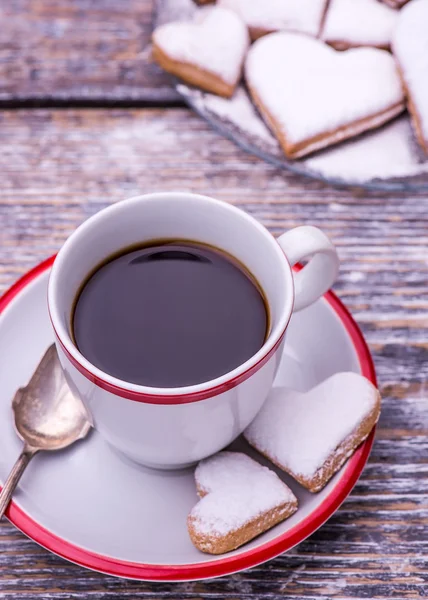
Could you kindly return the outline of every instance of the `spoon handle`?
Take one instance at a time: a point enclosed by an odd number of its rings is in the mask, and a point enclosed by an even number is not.
[[[25,445],[19,457],[15,463],[4,486],[0,494],[0,519],[2,518],[11,499],[13,493],[25,469],[34,455],[35,455],[38,450],[27,445]]]

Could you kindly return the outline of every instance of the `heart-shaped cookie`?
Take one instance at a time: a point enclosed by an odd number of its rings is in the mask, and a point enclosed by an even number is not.
[[[228,552],[238,547],[287,518],[297,510],[297,500],[291,491],[272,470],[260,465],[245,454],[225,451],[200,462],[195,471],[197,491],[201,499],[192,510],[188,517],[188,531],[194,545],[203,552],[217,554]]]
[[[376,0],[330,0],[329,6],[324,23],[321,38],[334,47],[341,50],[352,47],[365,46],[389,49],[393,31],[399,12]]]
[[[362,441],[368,436],[380,415],[380,393],[365,377],[349,372],[335,374],[308,392],[303,393],[284,388],[273,388],[267,400],[259,413],[243,435],[251,445],[313,493],[323,488],[335,472],[337,472]]]
[[[405,107],[403,90],[394,60],[388,52],[371,48],[360,48],[339,52],[320,41],[301,34],[279,32],[260,38],[251,48],[247,56],[245,72],[248,87],[255,104],[278,139],[286,155],[297,158],[379,126],[400,113]]]
[[[214,6],[197,9],[193,22],[173,22],[158,27],[153,34],[153,55],[155,59],[162,68],[189,83],[216,94],[226,97],[231,97],[237,84],[241,77],[243,63],[249,44],[249,36],[247,28],[240,18],[233,12],[223,8]]]
[[[237,13],[249,28],[250,35],[253,40],[266,34],[282,30],[302,32],[314,36],[318,35],[326,6],[326,0],[218,0],[218,5],[230,9]]]
[[[428,155],[428,0],[413,0],[400,11],[397,27],[394,33],[392,46],[394,54],[398,62],[400,71],[406,90],[408,98],[408,107],[419,143]]]

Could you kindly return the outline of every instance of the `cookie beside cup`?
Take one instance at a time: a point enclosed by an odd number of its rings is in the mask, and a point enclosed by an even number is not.
[[[297,500],[291,491],[274,472],[258,463],[243,453],[224,451],[200,462],[195,471],[195,478],[198,494],[201,499],[192,510],[188,517],[188,531],[193,544],[204,553],[221,554],[235,549],[292,515],[297,509]]]
[[[309,391],[304,393],[284,388],[273,388],[266,402],[257,416],[244,433],[244,437],[253,447],[296,480],[311,492],[317,492],[321,490],[361,443],[367,438],[380,415],[380,394],[374,385],[363,376],[350,372],[345,372],[334,375]]]

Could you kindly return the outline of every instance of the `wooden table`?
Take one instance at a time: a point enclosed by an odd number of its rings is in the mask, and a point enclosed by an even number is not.
[[[148,48],[152,18],[149,0],[4,0],[0,5],[0,168],[0,291],[6,290],[20,275],[57,250],[80,222],[108,204],[136,194],[156,190],[188,190],[212,195],[245,208],[276,234],[295,225],[309,223],[323,227],[338,247],[342,266],[335,289],[360,324],[373,353],[383,397],[383,410],[371,459],[353,493],[331,520],[299,547],[265,565],[237,575],[200,583],[160,584],[125,581],[84,570],[46,552],[5,521],[0,524],[0,599],[27,600],[34,598],[98,600],[158,598],[200,598],[221,599],[420,598],[428,595],[428,404],[426,386],[428,371],[428,230],[427,194],[380,193],[354,189],[339,189],[284,173],[244,153],[181,105],[166,75],[150,62]]]

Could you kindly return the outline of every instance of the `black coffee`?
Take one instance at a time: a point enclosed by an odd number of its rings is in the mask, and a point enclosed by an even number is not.
[[[151,245],[127,250],[108,259],[88,277],[77,297],[72,323],[75,342],[79,350],[90,362],[104,371],[122,380],[148,386],[163,387],[185,386],[207,381],[227,373],[247,360],[259,350],[266,339],[268,328],[268,313],[263,295],[257,283],[238,261],[218,250],[199,243],[162,240]]]

